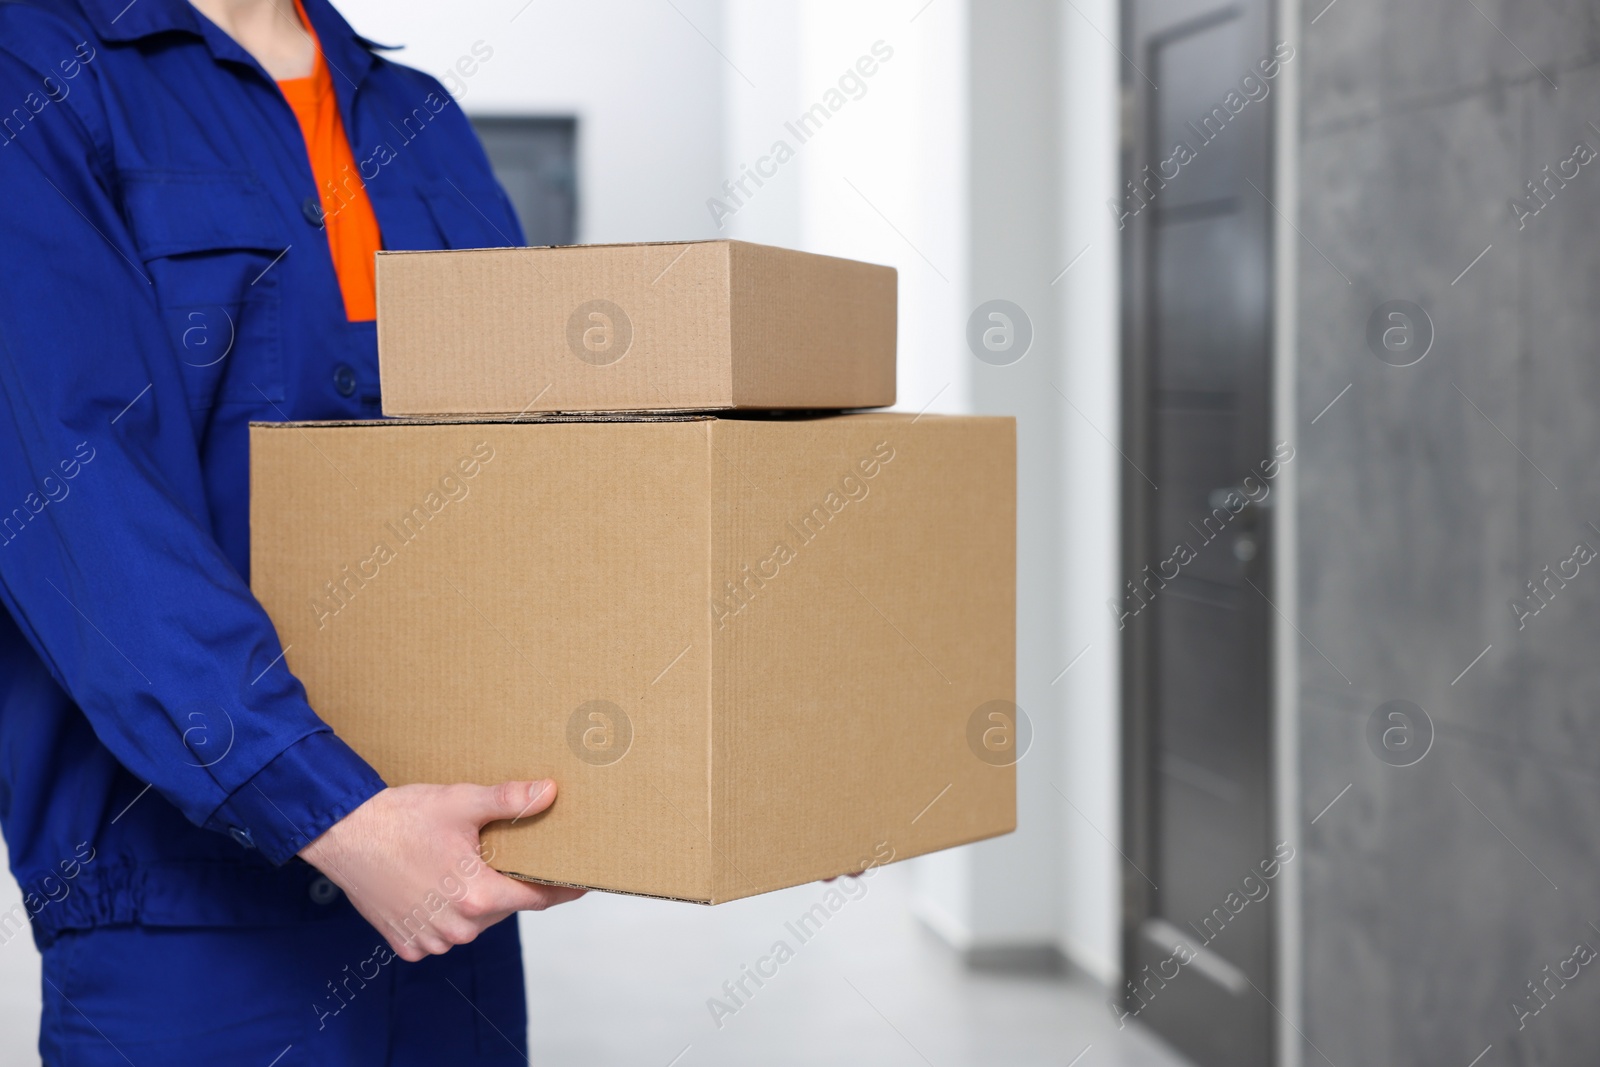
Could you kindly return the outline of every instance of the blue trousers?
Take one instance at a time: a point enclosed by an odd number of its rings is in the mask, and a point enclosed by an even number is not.
[[[347,915],[285,927],[205,928],[110,926],[65,933],[43,951],[43,1011],[39,1049],[45,1067],[341,1067],[506,1067],[527,1065],[526,1008],[520,948],[514,916],[446,954],[410,964],[391,954],[382,938],[352,910]]]

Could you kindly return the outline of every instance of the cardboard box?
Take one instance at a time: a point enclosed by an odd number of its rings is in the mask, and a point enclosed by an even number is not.
[[[486,831],[494,868],[530,879],[712,904],[1005,833],[1015,827],[1015,770],[995,713],[1015,700],[1015,428],[1013,419],[864,414],[788,420],[690,418],[613,422],[255,424],[251,427],[253,582],[317,711],[393,784],[556,778],[561,796],[544,815]]]
[[[378,336],[384,413],[392,416],[485,415],[549,412],[868,408],[895,402],[897,275],[893,268],[733,241],[379,253],[377,259]]]

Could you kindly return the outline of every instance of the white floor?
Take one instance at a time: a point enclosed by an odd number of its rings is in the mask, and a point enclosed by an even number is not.
[[[849,1061],[887,1067],[1027,1067],[1186,1067],[1186,1063],[1137,1026],[1119,1032],[1100,992],[1084,981],[973,975],[909,914],[909,871],[903,863],[877,871],[804,942],[786,926],[825,898],[826,886],[809,886],[711,908],[599,894],[545,914],[521,916],[529,986],[533,1063],[542,1067],[704,1067],[715,1064],[811,1065]],[[38,957],[25,935],[0,946],[0,1067],[37,1064]],[[793,950],[792,958],[760,965],[772,975],[759,987],[747,976],[737,1002],[721,988],[768,955],[781,939]],[[19,898],[9,876],[3,876],[0,910]],[[733,1011],[717,1023],[707,1003],[713,997]]]
[[[0,1067],[19,1067],[38,1064],[37,1043],[40,1006],[40,962],[29,932],[24,930],[0,945]],[[0,914],[21,903],[21,892],[4,863],[5,847],[0,842]]]

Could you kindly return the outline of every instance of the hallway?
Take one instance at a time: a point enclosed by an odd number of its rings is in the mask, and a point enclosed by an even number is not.
[[[827,886],[806,886],[711,908],[596,894],[562,911],[522,919],[529,974],[533,1062],[548,1067],[623,1064],[694,1067],[761,1063],[770,1067],[845,1062],[946,1067],[1065,1067],[1185,1067],[1186,1062],[1140,1027],[1118,1031],[1104,993],[1084,978],[1017,977],[970,971],[910,913],[911,866],[887,866],[842,904],[821,929],[806,928],[804,944],[788,928],[824,898]],[[768,954],[781,938],[796,951],[752,994],[718,1029],[706,1004],[712,996],[727,1001],[721,986]]]

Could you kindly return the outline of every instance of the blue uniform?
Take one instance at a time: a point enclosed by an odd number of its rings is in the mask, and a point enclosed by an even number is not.
[[[268,929],[113,926],[63,933],[44,957],[45,1007],[40,1039],[46,1067],[334,1067],[510,1067],[527,1064],[524,989],[514,918],[487,930],[472,943],[412,965],[397,959],[363,919],[351,918]]]
[[[226,968],[249,967],[243,929],[272,930],[314,947],[318,939],[284,931],[323,923],[329,932],[361,928],[351,906],[294,853],[383,786],[381,778],[322,723],[289,670],[272,624],[249,592],[247,425],[250,420],[378,417],[379,391],[374,324],[346,322],[305,144],[293,113],[260,64],[183,0],[28,0],[0,3],[0,551],[0,822],[25,906],[0,916],[0,943],[30,928],[52,974],[56,949],[97,937],[228,928]],[[304,0],[331,69],[351,147],[389,250],[523,244],[518,222],[459,106],[435,79],[385,59],[323,0]],[[198,967],[202,935],[172,965]],[[138,1012],[122,1014],[133,1029],[161,1022]]]

